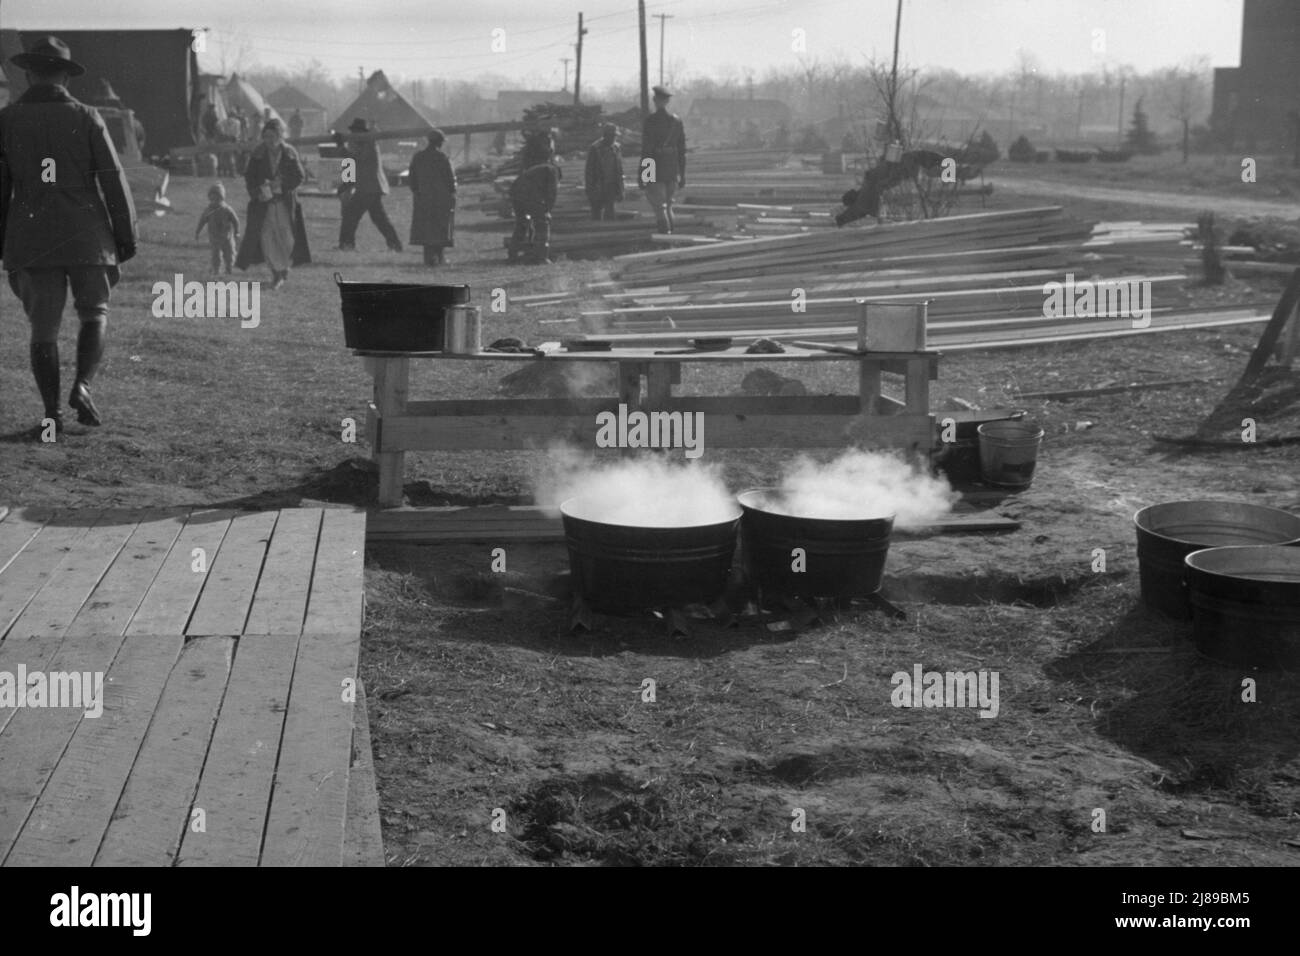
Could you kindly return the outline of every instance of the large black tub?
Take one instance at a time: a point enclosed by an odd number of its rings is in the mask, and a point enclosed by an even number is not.
[[[661,527],[615,524],[602,521],[581,498],[571,498],[560,506],[574,589],[595,610],[613,613],[711,603],[723,595],[734,555],[741,510],[737,508],[712,524]]]
[[[440,351],[444,349],[446,312],[447,306],[464,305],[470,301],[470,287],[466,285],[442,285],[384,282],[345,282],[337,272],[334,277],[340,290],[345,342],[348,348],[372,351]]]
[[[1242,546],[1205,549],[1190,554],[1185,558],[1187,586],[1193,615],[1193,638],[1202,654],[1233,666],[1294,670],[1300,669],[1300,548],[1277,546]]]
[[[1300,542],[1300,517],[1278,509],[1247,503],[1211,500],[1190,500],[1154,505],[1140,510],[1134,515],[1142,601],[1149,606],[1179,620],[1191,620],[1191,609],[1184,586],[1184,560],[1188,554],[1201,549],[1230,546],[1289,544]]]
[[[743,512],[741,524],[745,569],[750,581],[765,593],[808,598],[829,597],[844,598],[874,594],[880,590],[894,516],[853,519],[813,518],[783,514],[773,506],[775,492],[771,489],[753,489],[737,496]],[[797,560],[795,549],[803,549],[802,563]]]

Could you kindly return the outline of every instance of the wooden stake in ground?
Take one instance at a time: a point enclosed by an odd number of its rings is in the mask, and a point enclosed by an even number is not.
[[[1237,384],[1238,388],[1256,378],[1263,369],[1286,324],[1300,303],[1300,268],[1297,268],[1293,273],[1242,375]]]

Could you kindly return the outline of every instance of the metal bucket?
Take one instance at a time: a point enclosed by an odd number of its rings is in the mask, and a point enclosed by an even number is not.
[[[1030,486],[1035,470],[1038,451],[1045,433],[1036,423],[1018,421],[992,421],[978,426],[980,464],[983,481],[996,486],[1024,489]]]
[[[572,498],[560,505],[574,588],[595,611],[618,612],[711,603],[723,594],[734,555],[740,516],[739,508],[717,523],[691,526],[655,527],[613,524],[595,520],[581,498]]]
[[[1138,511],[1134,516],[1142,600],[1149,606],[1178,620],[1191,620],[1192,612],[1183,584],[1185,571],[1184,559],[1191,553],[1202,549],[1226,546],[1300,544],[1300,516],[1270,507],[1229,501],[1196,500],[1153,505]]]
[[[443,352],[450,354],[474,354],[482,352],[480,312],[478,306],[466,305],[450,305],[444,309],[444,337]]]
[[[1185,558],[1187,588],[1192,611],[1193,637],[1200,653],[1232,666],[1300,670],[1300,548],[1277,546],[1236,546],[1198,550]]]
[[[736,496],[744,513],[741,521],[744,564],[748,578],[764,592],[809,598],[867,596],[880,590],[894,517],[842,520],[785,515],[769,509],[768,501],[775,492],[771,489],[753,489]],[[804,552],[801,563],[795,553],[796,547]]]
[[[334,277],[340,293],[345,342],[348,348],[372,351],[443,351],[445,343],[446,307],[467,304],[470,298],[470,287],[466,285],[440,285],[384,282],[347,282],[336,272]]]

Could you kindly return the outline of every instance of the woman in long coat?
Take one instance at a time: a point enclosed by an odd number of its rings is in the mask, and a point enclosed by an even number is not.
[[[457,185],[454,171],[448,158],[440,149],[445,140],[444,133],[435,129],[428,133],[429,146],[412,157],[408,180],[413,193],[413,212],[409,243],[424,246],[424,264],[431,266],[445,263],[444,248],[454,246],[454,219]]]
[[[283,124],[273,118],[264,125],[261,143],[251,151],[245,173],[245,180],[250,196],[244,237],[235,263],[242,271],[252,264],[266,262],[272,270],[272,289],[278,289],[286,279],[291,265],[302,265],[311,261],[302,209],[295,192],[305,179],[305,170],[295,149],[283,141]]]

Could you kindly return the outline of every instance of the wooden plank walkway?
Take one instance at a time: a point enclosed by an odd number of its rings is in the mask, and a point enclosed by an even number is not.
[[[57,511],[0,507],[0,866],[384,865],[368,733],[357,669],[363,613],[364,512],[328,509],[240,512],[207,509]]]

